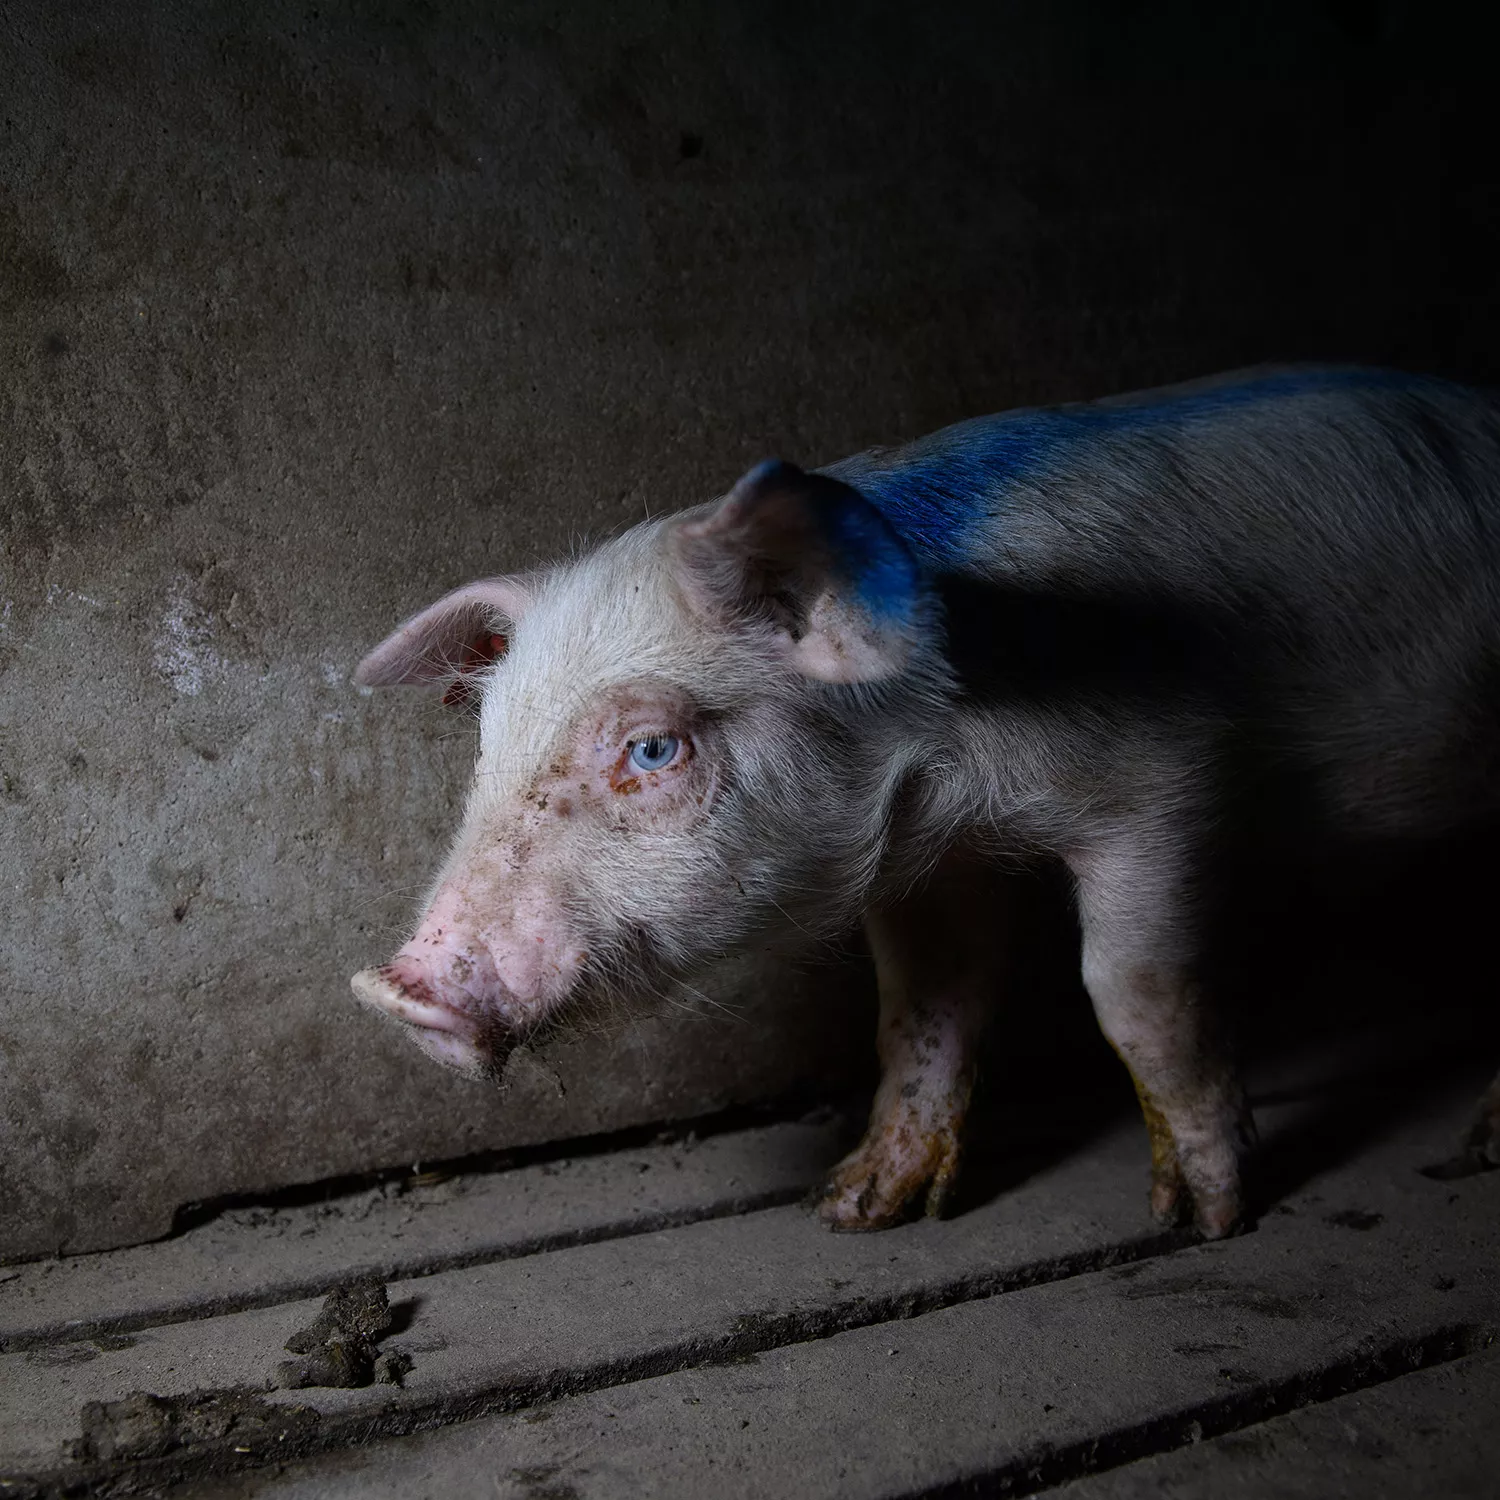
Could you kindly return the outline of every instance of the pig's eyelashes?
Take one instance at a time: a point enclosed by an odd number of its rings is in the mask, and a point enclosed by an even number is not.
[[[651,734],[630,742],[628,757],[630,765],[640,771],[649,772],[663,770],[677,758],[681,745],[677,737],[667,734]]]

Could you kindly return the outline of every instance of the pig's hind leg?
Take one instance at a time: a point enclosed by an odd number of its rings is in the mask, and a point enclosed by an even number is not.
[[[833,1170],[818,1205],[822,1220],[836,1230],[875,1230],[903,1221],[920,1197],[927,1215],[939,1215],[958,1173],[962,1128],[973,1088],[977,1045],[997,989],[1001,949],[994,936],[1002,893],[990,873],[949,857],[922,891],[868,914],[864,925],[876,965],[880,1000],[878,1052],[883,1071],[866,1133],[858,1147]]]
[[[1151,1210],[1158,1222],[1170,1225],[1194,1219],[1205,1236],[1216,1239],[1241,1228],[1244,1208],[1240,1166],[1255,1142],[1254,1126],[1238,1076],[1221,1042],[1221,1021],[1205,998],[1198,976],[1198,921],[1190,878],[1167,840],[1143,839],[1133,846],[1079,853],[1068,860],[1078,883],[1078,901],[1083,930],[1083,976],[1102,1030],[1132,1075],[1150,1136],[1152,1152]]]

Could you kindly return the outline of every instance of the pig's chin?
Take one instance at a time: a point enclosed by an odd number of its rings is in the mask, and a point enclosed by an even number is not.
[[[397,983],[386,968],[367,969],[351,977],[351,987],[357,999],[400,1023],[409,1036],[429,1057],[471,1078],[499,1082],[518,1039],[514,1031],[495,1018],[458,1011],[427,993],[421,993]]]

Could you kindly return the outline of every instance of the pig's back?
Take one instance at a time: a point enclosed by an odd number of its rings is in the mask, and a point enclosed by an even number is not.
[[[1494,395],[1447,382],[1378,370],[1308,368],[1247,372],[1090,403],[1006,412],[957,424],[908,444],[854,455],[824,470],[858,488],[881,510],[929,568],[1018,583],[1184,589],[1190,594],[1269,586],[1272,594],[1297,590],[1287,562],[1301,558],[1305,576],[1337,566],[1346,575],[1477,545],[1490,557],[1500,543],[1500,411]]]
[[[1165,699],[1232,723],[1260,756],[1316,773],[1329,809],[1367,807],[1377,782],[1384,816],[1452,821],[1431,805],[1435,796],[1472,809],[1475,799],[1500,799],[1500,408],[1491,395],[1431,379],[1367,370],[1295,369],[1253,372],[1086,405],[1007,413],[958,425],[903,447],[858,455],[827,470],[861,490],[908,540],[949,601],[950,645],[965,680],[979,695],[1078,703],[1093,723],[1117,713],[1148,714]]]

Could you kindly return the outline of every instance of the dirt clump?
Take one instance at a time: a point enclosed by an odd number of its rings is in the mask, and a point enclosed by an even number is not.
[[[279,1362],[274,1375],[274,1384],[281,1389],[297,1389],[315,1386],[342,1388],[364,1387],[376,1382],[399,1384],[411,1367],[411,1357],[399,1348],[381,1352],[376,1343],[393,1322],[384,1283],[375,1278],[360,1278],[344,1283],[329,1293],[315,1321],[289,1337],[284,1348],[302,1358]]]

